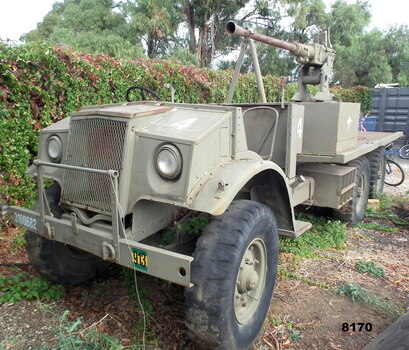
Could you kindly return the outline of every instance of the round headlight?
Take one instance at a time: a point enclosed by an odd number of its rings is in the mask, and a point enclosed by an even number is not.
[[[171,144],[167,144],[160,147],[156,153],[155,160],[155,165],[157,170],[161,177],[168,179],[173,179],[177,178],[180,174],[182,170],[182,157],[177,147]]]
[[[48,154],[49,157],[52,161],[57,163],[61,161],[63,149],[62,142],[60,138],[58,136],[54,135],[55,136],[51,136],[48,140],[48,144],[47,148]]]

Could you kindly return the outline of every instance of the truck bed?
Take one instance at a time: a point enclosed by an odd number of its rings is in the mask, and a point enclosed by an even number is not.
[[[339,153],[334,156],[323,155],[297,154],[297,162],[302,163],[335,163],[344,164],[350,161],[368,153],[380,147],[385,146],[401,137],[404,133],[400,132],[390,133],[384,132],[358,132],[357,146]]]

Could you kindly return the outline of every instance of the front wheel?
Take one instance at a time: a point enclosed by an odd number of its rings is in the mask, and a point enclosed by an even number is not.
[[[26,231],[26,249],[29,260],[35,269],[45,277],[57,283],[69,285],[77,285],[93,278],[100,272],[109,267],[111,263],[89,253],[66,244],[44,238],[36,233]],[[54,216],[58,218],[64,213],[59,204],[61,189],[58,183],[55,183],[46,190],[46,196],[51,211]],[[35,205],[35,209],[38,211],[39,205],[38,200]]]
[[[392,160],[388,159],[387,158],[386,165],[386,170],[385,181],[384,179],[385,184],[392,186],[397,186],[401,185],[404,181],[404,172],[401,166],[396,162]]]
[[[204,229],[201,236],[198,240],[192,264],[191,279],[194,286],[185,290],[185,299],[186,323],[191,337],[197,347],[205,349],[248,349],[256,339],[263,325],[271,301],[276,279],[278,258],[278,239],[276,222],[273,214],[270,209],[262,204],[247,200],[240,200],[232,203],[225,213],[218,217],[214,217]]]

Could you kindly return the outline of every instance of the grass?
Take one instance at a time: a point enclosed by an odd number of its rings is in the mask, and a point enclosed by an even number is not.
[[[317,286],[324,289],[330,290],[334,290],[336,287],[330,284],[325,283],[314,280],[296,273],[281,269],[279,269],[278,272],[278,276],[282,278],[292,278],[306,283],[312,285]]]
[[[394,305],[381,300],[376,295],[369,291],[353,284],[347,283],[343,283],[334,291],[341,295],[346,295],[351,298],[353,302],[357,301],[362,303],[368,306],[376,308],[378,311],[388,318],[392,319],[396,319],[401,315],[401,310]]]
[[[152,317],[154,313],[152,304],[150,300],[147,296],[148,294],[147,292],[140,283],[135,284],[135,273],[133,270],[126,268],[122,268],[122,274],[126,285],[132,298],[137,301],[137,309],[140,313],[141,316],[135,324],[135,334],[141,338],[137,344],[142,346],[145,342],[145,338],[149,343],[151,345],[155,345],[158,343],[155,332],[150,325],[153,319]]]
[[[313,258],[317,257],[317,250],[326,250],[331,248],[336,249],[343,249],[345,246],[345,242],[347,237],[347,233],[345,225],[339,221],[328,220],[328,219],[321,217],[314,217],[312,220],[313,226],[311,230],[305,233],[296,239],[280,238],[280,252],[292,253],[301,258]]]
[[[360,222],[355,225],[355,226],[359,228],[369,230],[373,230],[387,232],[396,232],[397,230],[397,228],[393,227],[388,227],[377,223],[367,222]]]
[[[376,278],[381,278],[386,276],[384,268],[378,265],[371,261],[360,261],[355,264],[355,268],[361,273],[367,273],[372,276]]]
[[[81,317],[71,322],[68,318],[69,312],[67,309],[59,319],[56,333],[57,341],[55,345],[55,349],[63,350],[80,349],[105,350],[121,350],[126,348],[119,343],[119,342],[103,332],[98,332],[98,325],[102,324],[104,318],[86,328],[83,327],[83,323]]]

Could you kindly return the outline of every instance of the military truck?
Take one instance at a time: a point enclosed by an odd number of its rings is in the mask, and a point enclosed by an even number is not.
[[[332,209],[336,217],[348,222],[356,222],[364,218],[368,197],[375,197],[383,188],[385,145],[398,138],[401,134],[371,133],[358,133],[359,104],[334,101],[327,84],[335,54],[328,39],[311,45],[289,43],[257,34],[229,22],[226,32],[245,37],[226,105],[185,104],[156,101],[133,102],[85,107],[41,131],[38,157],[28,171],[37,178],[39,198],[33,210],[11,206],[14,223],[26,229],[27,251],[32,265],[44,276],[59,283],[74,285],[90,279],[113,262],[137,271],[185,286],[186,325],[194,342],[201,348],[248,349],[256,339],[263,325],[272,297],[276,279],[278,255],[278,235],[295,238],[310,228],[309,223],[294,219],[294,208],[301,204]],[[251,45],[253,59],[257,60],[253,40],[261,41],[291,51],[302,65],[297,92],[292,102],[267,103],[264,96],[261,75],[256,71],[262,103],[253,104],[232,104],[231,100],[246,46]],[[209,221],[189,247],[189,235],[177,234],[175,245],[160,245],[160,238],[168,227],[181,227],[187,218],[207,216]],[[320,85],[319,93],[312,97],[307,90],[308,83]],[[50,179],[55,182],[45,190],[44,179]]]

